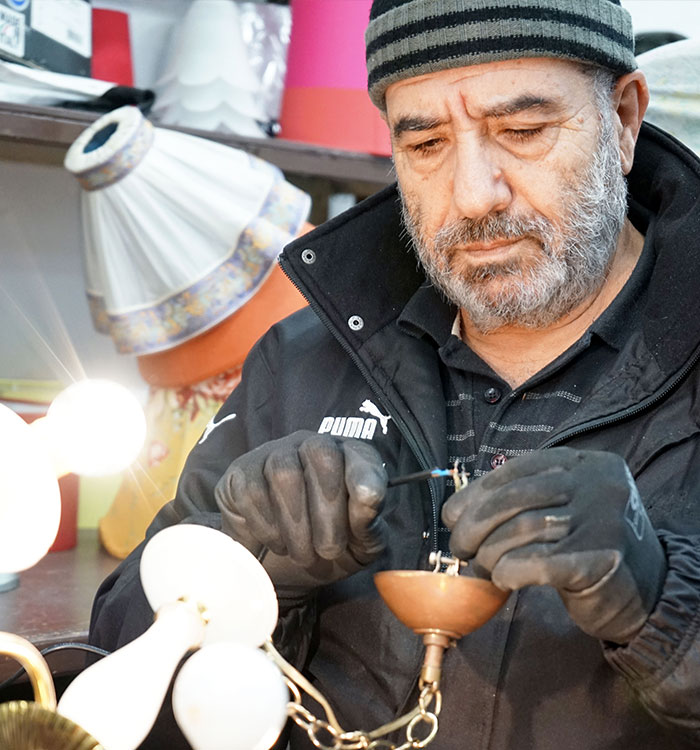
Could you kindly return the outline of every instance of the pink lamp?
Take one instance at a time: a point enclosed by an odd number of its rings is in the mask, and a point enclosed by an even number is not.
[[[287,72],[281,117],[281,136],[287,139],[313,143],[329,147],[360,151],[380,155],[391,155],[388,128],[367,95],[367,77],[365,61],[364,32],[368,22],[371,0],[291,0],[292,29],[288,53]]]

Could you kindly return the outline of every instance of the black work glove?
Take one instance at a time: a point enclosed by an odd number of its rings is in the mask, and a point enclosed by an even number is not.
[[[267,547],[263,563],[281,599],[302,599],[317,587],[351,575],[377,558],[384,548],[383,521],[379,513],[387,484],[386,473],[379,455],[371,445],[358,440],[339,441],[330,436],[307,431],[300,431],[281,439],[269,442],[234,460],[216,485],[215,497],[222,516],[222,530],[241,543],[257,556]]]
[[[491,578],[494,584],[505,590],[536,584],[547,584],[556,588],[573,621],[590,636],[620,644],[628,643],[640,630],[659,598],[666,571],[665,555],[645,511],[629,469],[622,458],[611,453],[554,448],[517,457],[450,497],[443,508],[442,518],[451,531],[450,552],[461,559],[472,559],[475,575]]]

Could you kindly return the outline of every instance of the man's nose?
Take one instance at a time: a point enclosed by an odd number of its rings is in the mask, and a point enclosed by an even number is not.
[[[452,202],[455,210],[459,217],[474,219],[479,219],[491,213],[506,209],[512,200],[512,193],[501,166],[489,148],[473,133],[458,142],[455,152],[455,159]]]

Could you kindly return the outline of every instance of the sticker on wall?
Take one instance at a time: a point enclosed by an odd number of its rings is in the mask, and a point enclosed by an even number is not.
[[[62,0],[58,3],[54,0],[34,0],[31,15],[31,23],[32,29],[45,35],[73,50],[84,57],[90,57],[92,48],[91,33],[91,5],[85,0]]]
[[[25,50],[25,38],[26,32],[24,15],[6,7],[0,6],[0,49],[17,57],[23,57]]]

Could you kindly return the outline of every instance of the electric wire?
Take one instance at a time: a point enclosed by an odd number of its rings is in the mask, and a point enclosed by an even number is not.
[[[82,650],[99,656],[100,658],[109,655],[111,652],[93,645],[77,642],[62,642],[44,648],[40,650],[41,655],[45,656],[56,651],[63,650]],[[26,672],[25,667],[20,667],[15,673],[0,683],[0,691],[10,686]]]

